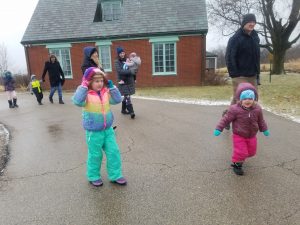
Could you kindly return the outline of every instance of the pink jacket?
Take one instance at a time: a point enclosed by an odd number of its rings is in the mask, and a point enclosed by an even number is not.
[[[223,131],[226,125],[232,123],[232,127],[233,133],[246,138],[250,138],[256,135],[258,131],[262,132],[268,129],[267,125],[263,117],[262,109],[256,102],[249,110],[242,107],[239,101],[236,105],[231,105],[228,111],[224,116],[216,127],[217,130]],[[240,93],[246,89],[250,89],[255,92],[256,100],[258,100],[258,95],[256,90],[254,86],[249,83],[241,83],[238,87],[236,92],[236,96],[239,100]]]

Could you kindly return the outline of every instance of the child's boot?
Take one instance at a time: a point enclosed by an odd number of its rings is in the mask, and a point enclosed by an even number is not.
[[[122,101],[122,108],[121,113],[124,114],[130,114],[126,109],[126,101]]]
[[[14,107],[18,108],[19,106],[17,104],[17,99],[15,98],[14,97],[13,102]]]
[[[243,163],[239,162],[234,162],[236,163],[232,163],[231,165],[233,168],[233,170],[235,174],[240,176],[244,175],[244,172],[242,168]]]
[[[9,108],[14,108],[14,106],[12,100],[8,100],[9,106]]]
[[[111,182],[121,185],[126,185],[127,184],[127,180],[123,177],[119,178],[116,180]]]
[[[90,182],[93,186],[98,187],[103,185],[103,181],[100,179],[99,179],[95,181],[90,181]]]
[[[63,99],[62,101],[62,97],[59,97],[59,104],[64,104]]]
[[[128,104],[130,105],[127,105],[127,108],[130,115],[133,120],[135,117],[135,115],[132,104]]]
[[[52,96],[49,96],[49,100],[53,105],[53,100]]]

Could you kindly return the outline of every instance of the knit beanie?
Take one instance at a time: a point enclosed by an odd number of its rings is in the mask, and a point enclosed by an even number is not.
[[[253,99],[254,101],[255,97],[255,94],[253,90],[247,89],[249,90],[246,90],[242,91],[240,95],[240,99],[241,101],[245,99]]]
[[[124,52],[124,49],[120,46],[116,48],[118,49],[116,49],[117,51],[118,56],[120,53]]]
[[[99,68],[95,67],[90,67],[87,69],[86,70],[83,76],[84,76],[84,77],[87,81],[91,81],[93,78],[100,77],[104,77],[103,73]]]
[[[245,15],[244,15],[242,20],[241,27],[244,27],[247,23],[251,22],[255,22],[256,24],[256,18],[254,14],[247,14]]]

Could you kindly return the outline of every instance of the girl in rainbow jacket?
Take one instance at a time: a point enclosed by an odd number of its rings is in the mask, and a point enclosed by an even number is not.
[[[86,131],[86,142],[88,147],[87,170],[87,178],[90,183],[95,186],[102,186],[103,184],[100,173],[103,154],[102,150],[105,152],[107,160],[107,171],[109,180],[120,185],[125,185],[127,182],[122,173],[121,158],[119,148],[116,142],[115,134],[112,126],[114,118],[110,108],[110,104],[114,105],[120,103],[122,99],[119,91],[113,84],[111,80],[107,80],[103,71],[95,67],[90,67],[85,72],[83,76],[81,85],[77,89],[72,99],[74,104],[83,108],[82,117],[83,115],[83,126]]]

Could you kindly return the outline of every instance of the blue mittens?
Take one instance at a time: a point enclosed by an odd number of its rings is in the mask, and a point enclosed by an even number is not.
[[[264,132],[263,130],[263,134],[266,136],[269,136],[270,135],[270,131],[269,130],[265,130]]]
[[[219,136],[221,133],[221,131],[216,129],[214,131],[214,136]]]
[[[107,86],[109,87],[107,88],[113,88],[114,86],[112,80],[108,80]]]

